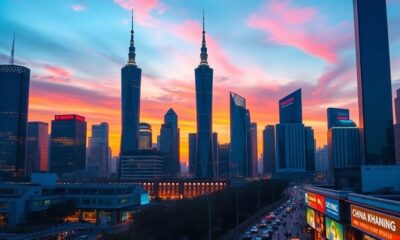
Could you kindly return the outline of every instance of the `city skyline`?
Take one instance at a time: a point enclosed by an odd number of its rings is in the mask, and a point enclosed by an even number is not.
[[[249,36],[242,36],[235,40],[228,40],[217,29],[221,22],[209,3],[187,13],[183,12],[179,19],[163,19],[178,11],[168,3],[156,1],[154,5],[143,5],[135,10],[135,40],[138,64],[143,70],[141,121],[151,123],[154,132],[158,133],[163,114],[171,107],[175,109],[180,119],[181,137],[181,162],[188,162],[187,132],[195,132],[195,89],[193,69],[197,65],[201,38],[201,9],[206,8],[207,36],[209,63],[214,69],[215,79],[214,88],[213,125],[221,143],[229,142],[229,91],[234,91],[246,98],[254,122],[258,122],[258,143],[260,152],[263,125],[278,123],[278,100],[298,88],[303,88],[303,122],[314,127],[318,147],[326,144],[326,108],[331,107],[349,108],[356,123],[358,119],[352,4],[350,0],[345,4],[308,4],[291,1],[259,1],[258,6],[272,14],[263,14],[255,7],[242,9],[241,24],[231,35],[239,34],[244,29],[250,32]],[[0,25],[6,24],[0,43],[0,60],[6,64],[9,60],[9,53],[11,48],[12,32],[16,31],[16,63],[30,68],[32,72],[29,121],[50,121],[57,113],[74,113],[86,116],[89,125],[102,121],[110,122],[110,142],[115,156],[119,153],[120,127],[120,84],[119,72],[126,60],[130,26],[130,1],[115,1],[109,21],[105,26],[101,22],[82,24],[87,27],[96,24],[100,29],[93,30],[86,36],[80,35],[78,25],[76,30],[66,28],[65,32],[50,32],[55,26],[50,25],[39,30],[35,21],[17,20],[14,12],[6,10],[11,6],[2,3]],[[400,74],[400,32],[394,28],[395,23],[400,21],[399,11],[394,15],[395,10],[400,8],[400,0],[388,1],[389,31],[391,49],[393,93],[398,87]],[[84,5],[60,4],[57,11],[67,14],[73,14],[78,18],[95,18],[105,3],[96,6],[88,0]],[[321,28],[327,33],[343,33],[343,39],[331,39],[323,34],[310,46],[313,28]],[[83,51],[72,50],[68,56],[55,61],[52,57],[71,51],[71,46],[64,46],[75,37],[85,38],[78,44]],[[184,45],[174,53],[179,44],[161,40],[170,34],[163,28],[167,26]],[[245,39],[252,47],[250,53],[243,53],[247,46],[236,48],[237,52],[230,50],[240,41],[242,45]],[[346,9],[345,13],[332,16],[326,15],[328,6],[332,8]],[[279,32],[278,24],[286,24],[300,32]],[[324,29],[320,26],[310,26],[310,22],[319,19],[324,19],[319,25],[329,24],[330,29]],[[304,42],[292,38],[291,34],[306,33]],[[287,72],[285,65],[291,63],[300,58],[303,62],[290,67],[292,72]],[[23,11],[24,3],[15,3],[15,11]],[[269,54],[275,58],[259,57],[260,54]],[[97,43],[93,48],[85,48],[91,43]],[[254,52],[256,47],[264,49],[259,53]],[[42,19],[38,15],[33,14],[30,18]],[[153,61],[164,61],[158,67]],[[28,50],[30,45],[37,46],[35,50]],[[165,62],[166,56],[172,56],[171,61]],[[103,36],[115,32],[116,37]],[[92,55],[99,58],[90,63]],[[101,34],[95,39],[90,34]],[[156,38],[151,38],[151,33],[156,33]],[[284,9],[286,14],[280,14],[280,10]],[[68,106],[64,106],[64,101],[69,101]],[[152,44],[156,45],[156,49],[151,49]],[[55,21],[63,21],[61,16]],[[57,45],[54,38],[59,38]],[[101,68],[95,63],[102,63]],[[318,69],[312,72],[309,68]],[[189,49],[186,53],[181,50]],[[25,37],[29,33],[35,33]]]

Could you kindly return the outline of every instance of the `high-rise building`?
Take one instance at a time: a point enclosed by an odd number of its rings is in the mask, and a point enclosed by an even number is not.
[[[11,54],[11,59],[10,64],[0,65],[0,94],[1,98],[0,103],[0,179],[8,180],[12,177],[19,177],[24,176],[25,171],[26,151],[27,116],[28,112],[29,87],[30,81],[30,69],[14,64],[14,46],[15,40],[14,38]]]
[[[218,176],[224,178],[229,178],[229,173],[230,155],[230,144],[228,143],[224,144],[218,144],[218,153],[219,151],[218,157],[219,155],[218,162]]]
[[[189,175],[193,177],[197,176],[196,175],[196,165],[197,141],[197,134],[195,133],[190,133],[188,134],[189,150]]]
[[[218,134],[217,132],[213,132],[212,136],[213,138],[213,154],[214,162],[213,160],[214,166],[215,176],[213,177],[217,177],[218,175],[219,170],[218,167],[219,167],[218,162],[219,157],[218,144]]]
[[[213,149],[212,122],[212,101],[213,79],[213,69],[209,65],[207,61],[208,56],[205,37],[204,16],[203,17],[202,45],[200,57],[201,59],[199,66],[195,70],[196,101],[196,107],[197,137],[196,160],[195,176],[199,178],[211,178],[216,175],[215,166],[215,160],[213,155],[214,151]]]
[[[70,173],[77,170],[86,170],[86,138],[87,124],[84,117],[78,115],[72,114],[70,115],[55,115],[55,119],[51,123],[50,167],[50,171],[62,175],[66,173]]]
[[[135,51],[134,41],[133,20],[133,14],[132,17],[132,24],[128,63],[121,69],[121,91],[122,121],[122,125],[121,142],[120,155],[129,154],[138,150],[139,145],[138,141],[139,137],[140,105],[140,100],[141,78],[142,71],[137,65],[135,59],[136,56]]]
[[[143,150],[127,155],[121,156],[120,161],[120,179],[127,180],[153,180],[158,178],[162,178],[165,176],[164,172],[164,158],[160,152],[153,150]]]
[[[279,102],[279,109],[280,123],[276,125],[275,130],[276,137],[275,161],[275,172],[306,172],[306,147],[305,130],[302,121],[302,106],[301,89],[299,89],[283,98]]]
[[[28,176],[33,172],[44,171],[48,171],[48,123],[42,122],[28,122],[27,139],[27,149],[26,172]]]
[[[275,129],[273,125],[266,125],[263,131],[263,173],[266,174],[271,173],[275,171]]]
[[[165,165],[166,175],[172,177],[176,177],[180,176],[180,131],[178,127],[178,117],[174,110],[171,107],[164,116],[164,124],[161,125],[160,136],[160,152],[164,154],[165,160]]]
[[[360,144],[360,130],[356,126],[354,122],[350,120],[338,120],[328,131],[328,154],[330,169],[332,171],[337,168],[358,167],[361,165]]]
[[[354,17],[356,45],[357,74],[358,90],[358,98],[361,135],[361,154],[363,164],[370,165],[386,165],[395,163],[392,104],[391,89],[391,79],[389,49],[386,1],[366,0],[354,0]]]
[[[302,104],[301,93],[301,89],[298,89],[292,93],[287,96],[283,98],[279,101],[279,116],[280,122],[281,124],[294,123],[302,123]]]
[[[349,113],[349,109],[335,108],[328,108],[327,111],[327,119],[328,129],[330,129],[337,121],[344,120],[349,120],[350,118]]]
[[[396,120],[395,121],[394,128],[395,146],[395,154],[396,164],[399,165],[400,165],[400,89],[397,89],[396,93],[396,97],[394,101],[395,115]]]
[[[306,126],[305,129],[305,141],[306,145],[305,149],[306,153],[306,171],[313,172],[315,172],[315,147],[314,130],[311,128],[313,127]]]
[[[141,122],[139,125],[139,150],[151,150],[152,148],[152,132],[151,125],[147,123]]]
[[[324,146],[317,149],[315,153],[315,171],[318,172],[327,172],[329,169],[328,150],[328,147],[329,146],[325,145]]]
[[[256,177],[258,173],[258,160],[257,141],[257,123],[253,122],[250,125],[251,138],[250,139],[251,145],[251,149],[252,157],[251,155],[252,169],[252,177]]]
[[[109,142],[109,126],[107,122],[103,122],[97,125],[92,125],[92,135],[89,140],[89,153],[87,165],[87,169],[90,169],[98,173],[102,177],[108,177],[110,173],[110,168],[111,160]]]

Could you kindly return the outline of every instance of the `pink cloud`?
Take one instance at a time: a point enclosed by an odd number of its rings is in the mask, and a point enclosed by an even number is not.
[[[351,26],[346,23],[341,23],[340,26],[327,26],[325,23],[325,17],[320,14],[316,8],[308,7],[302,7],[294,6],[292,2],[288,0],[284,1],[276,0],[272,0],[264,4],[259,11],[248,18],[247,23],[250,27],[259,29],[265,32],[267,36],[267,40],[283,45],[292,46],[299,49],[308,54],[321,58],[330,63],[334,63],[338,61],[338,50],[350,44],[352,40]]]
[[[86,9],[87,8],[83,5],[77,4],[73,5],[71,5],[70,8],[74,11],[82,11]]]
[[[156,24],[159,21],[151,15],[154,13],[159,14],[157,15],[163,14],[166,9],[166,5],[157,0],[114,0],[114,2],[123,8],[127,9],[128,10],[132,10],[133,8],[135,21],[142,25],[149,26]]]

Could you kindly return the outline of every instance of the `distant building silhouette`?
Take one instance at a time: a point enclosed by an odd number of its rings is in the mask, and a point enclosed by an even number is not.
[[[306,147],[305,145],[306,157],[306,171],[313,172],[315,172],[315,146],[314,131],[312,127],[306,126],[305,129],[305,139]]]
[[[44,171],[48,171],[48,123],[42,122],[28,122],[27,139],[27,155],[26,168],[26,172],[29,177],[32,172]]]
[[[64,174],[79,170],[86,170],[86,139],[87,125],[84,117],[78,115],[72,114],[70,115],[55,115],[55,119],[51,123],[51,136],[50,171],[57,173],[60,177]]]
[[[197,176],[196,175],[196,163],[197,145],[197,134],[195,133],[189,133],[188,135],[188,139],[189,145],[188,143],[189,151],[189,175],[193,177]]]
[[[174,110],[171,107],[164,116],[164,124],[161,125],[160,136],[160,152],[164,154],[165,160],[165,165],[166,175],[172,177],[176,177],[180,176],[180,131],[178,127],[178,117]]]
[[[108,177],[110,173],[110,167],[111,161],[110,157],[109,136],[109,126],[107,122],[103,122],[97,125],[92,125],[92,135],[89,139],[89,154],[88,158],[87,169],[92,170],[99,174],[100,177]]]
[[[263,131],[263,174],[267,174],[271,173],[275,171],[275,129],[273,125],[266,125]]]
[[[249,112],[246,107],[246,99],[236,93],[230,92],[230,160],[230,176],[235,178],[238,177],[251,177],[253,173],[252,151],[251,146],[251,138],[250,119]]]
[[[152,130],[151,125],[147,123],[141,122],[139,125],[139,150],[151,150],[152,148]]]
[[[227,178],[229,178],[230,162],[230,144],[228,143],[224,144],[218,144],[218,157],[219,155],[218,162],[218,177]]]
[[[14,39],[11,54],[11,59],[10,64],[4,65],[0,65],[0,94],[1,98],[0,103],[0,179],[9,180],[13,177],[22,177],[25,173],[26,149],[27,118],[28,110],[29,89],[30,79],[30,69],[18,65],[14,65],[14,51],[15,37]]]
[[[395,158],[393,130],[393,120],[391,90],[391,81],[388,30],[386,6],[386,1],[360,0],[354,0],[354,18],[355,28],[356,50],[358,89],[358,98],[361,135],[361,154],[363,163],[367,165],[386,165],[395,164]]]
[[[125,155],[137,151],[139,146],[138,140],[139,138],[140,104],[141,78],[142,70],[136,65],[135,56],[136,58],[134,41],[133,20],[133,14],[132,16],[132,24],[128,63],[121,69],[121,95],[122,117],[122,125],[121,142],[120,155]]]
[[[250,134],[251,154],[252,172],[252,177],[256,177],[258,174],[258,159],[257,140],[257,124],[256,122],[252,122],[250,125]]]
[[[213,80],[213,69],[208,64],[207,59],[208,57],[205,36],[204,21],[204,15],[203,17],[202,45],[200,57],[201,59],[199,66],[195,70],[196,101],[196,108],[197,138],[196,159],[195,176],[199,178],[212,178],[216,176],[215,161],[214,156],[212,129],[212,102]]]

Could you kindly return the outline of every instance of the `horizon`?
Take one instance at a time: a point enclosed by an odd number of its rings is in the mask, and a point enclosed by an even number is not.
[[[218,133],[218,140],[221,144],[229,141],[229,91],[234,92],[246,98],[252,122],[257,122],[258,140],[258,159],[262,151],[262,131],[266,125],[278,123],[278,101],[301,87],[303,94],[303,123],[314,128],[318,148],[326,143],[327,122],[325,110],[329,107],[350,109],[350,118],[358,125],[357,81],[355,59],[352,0],[334,4],[320,1],[256,1],[249,4],[228,4],[227,18],[218,18],[218,7],[223,1],[213,5],[210,0],[202,4],[178,4],[173,1],[115,0],[98,2],[92,1],[48,1],[47,7],[53,11],[49,18],[39,12],[44,8],[32,2],[17,1],[10,4],[0,1],[0,24],[3,37],[0,41],[0,61],[7,64],[9,60],[13,31],[16,35],[15,62],[31,69],[31,80],[29,110],[29,121],[44,121],[50,124],[56,114],[77,114],[86,117],[88,124],[88,136],[91,136],[91,125],[107,121],[110,126],[110,143],[114,157],[119,151],[121,124],[120,102],[121,68],[127,63],[130,32],[130,13],[133,6],[135,25],[136,64],[143,70],[141,101],[141,121],[151,124],[155,140],[164,116],[170,107],[176,111],[181,132],[181,163],[188,163],[188,133],[196,131],[194,70],[200,62],[202,8],[205,9],[205,25],[210,67],[214,69],[213,110],[213,131]],[[395,27],[400,23],[400,0],[388,0],[388,15],[392,78],[392,99],[400,83],[400,29]],[[105,12],[102,24],[95,25],[98,16]],[[235,27],[229,26],[231,16],[237,16],[231,21]],[[64,28],[59,28],[59,23],[65,23]],[[25,8],[30,10],[30,15],[26,15]]]

